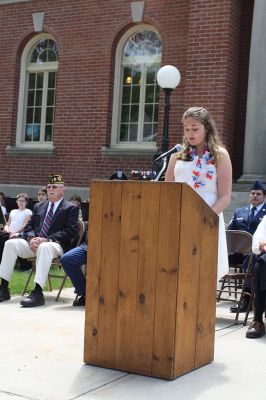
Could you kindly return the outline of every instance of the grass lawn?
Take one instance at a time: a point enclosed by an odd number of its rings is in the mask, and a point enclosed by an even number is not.
[[[22,292],[23,288],[24,288],[30,272],[30,270],[28,271],[21,272],[21,271],[15,268],[11,278],[9,286],[11,293],[11,295],[19,294],[19,296]],[[52,289],[59,289],[60,286],[62,282],[62,280],[57,278],[51,278],[52,284]],[[51,266],[50,272],[64,275],[64,271],[57,266]],[[34,282],[34,273],[29,284],[29,291],[33,289],[35,285]],[[67,279],[64,286],[65,288],[69,287],[73,287],[72,283],[69,278]],[[49,291],[48,282],[47,280],[47,282],[44,291]]]

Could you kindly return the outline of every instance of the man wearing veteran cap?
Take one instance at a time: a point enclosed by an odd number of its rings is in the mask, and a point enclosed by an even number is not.
[[[0,270],[1,283],[0,288],[0,303],[10,299],[10,292],[8,286],[14,267],[17,257],[27,258],[36,256],[36,261],[35,288],[29,295],[22,300],[20,304],[24,307],[42,306],[45,302],[42,290],[43,290],[53,258],[58,257],[70,249],[72,240],[76,237],[78,230],[78,217],[79,209],[76,205],[65,200],[64,195],[65,186],[61,175],[54,174],[49,176],[47,188],[48,201],[35,204],[32,216],[25,228],[20,238],[10,239],[5,244]]]
[[[250,189],[250,204],[244,207],[236,209],[234,215],[227,228],[229,230],[240,230],[245,231],[253,235],[262,219],[266,214],[266,208],[265,199],[266,191],[263,182],[260,180],[256,180]],[[246,269],[248,262],[248,257],[250,256],[245,257],[241,254],[233,254],[229,256],[229,262],[239,264],[243,264],[244,269]],[[239,312],[246,312],[248,307],[249,301],[249,297],[247,294],[239,306]],[[238,305],[233,305],[230,309],[231,312],[236,313],[238,310]],[[246,286],[245,291],[247,292],[251,292],[251,288]]]

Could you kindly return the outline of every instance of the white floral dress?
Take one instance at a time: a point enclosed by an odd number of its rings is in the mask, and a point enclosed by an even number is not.
[[[217,171],[213,159],[208,151],[206,151],[201,159],[196,154],[192,154],[191,161],[187,161],[177,160],[174,171],[175,179],[176,182],[184,182],[191,186],[205,201],[210,207],[216,202],[218,194],[217,193]],[[218,261],[217,280],[218,280],[227,273],[229,269],[227,252],[227,248],[223,213],[219,213],[219,225],[218,248]]]

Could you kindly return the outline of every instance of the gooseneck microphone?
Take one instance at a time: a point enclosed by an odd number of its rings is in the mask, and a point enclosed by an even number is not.
[[[182,145],[178,144],[176,144],[173,148],[162,154],[154,160],[154,162],[158,161],[165,157],[167,157],[174,153],[181,151],[181,150],[185,148]]]

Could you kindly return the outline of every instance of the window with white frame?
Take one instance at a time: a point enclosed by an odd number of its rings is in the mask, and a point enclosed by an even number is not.
[[[17,3],[20,2],[30,2],[33,0],[0,0],[0,5],[3,4]]]
[[[22,56],[22,60],[19,107],[18,119],[17,142],[17,146],[51,146],[53,142],[54,118],[55,110],[56,88],[58,65],[58,49],[56,43],[52,37],[41,37],[37,40],[35,40],[33,44],[25,49]]]
[[[112,145],[115,147],[155,147],[157,135],[158,118],[159,96],[160,89],[156,79],[157,72],[160,67],[161,61],[162,47],[161,40],[158,33],[150,26],[134,28],[123,37],[118,46],[116,62],[116,75],[113,116]]]

